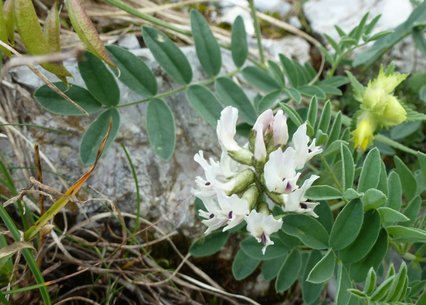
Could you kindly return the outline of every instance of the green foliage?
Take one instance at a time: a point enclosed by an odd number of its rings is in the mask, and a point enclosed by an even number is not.
[[[112,108],[101,113],[97,118],[89,127],[85,132],[82,138],[80,145],[80,157],[82,161],[85,165],[90,165],[94,163],[97,155],[98,149],[109,128],[110,123],[112,124],[112,128],[109,136],[106,142],[105,147],[105,151],[111,145],[117,134],[120,124],[120,115],[117,110]]]
[[[221,68],[221,51],[218,43],[211,31],[208,24],[199,11],[193,10],[191,13],[191,25],[192,33],[194,40],[196,52],[202,66],[209,76],[213,76],[217,75]]]
[[[242,17],[238,16],[235,20],[232,27],[231,46],[232,58],[234,63],[237,67],[241,67],[247,59],[248,53],[248,47],[244,22]]]
[[[153,73],[141,59],[130,52],[120,47],[114,45],[110,45],[106,47],[110,55],[117,67],[117,72],[119,80],[135,92],[142,96],[147,97],[153,96],[157,94],[157,82]]]
[[[196,257],[200,257],[209,256],[216,253],[222,249],[222,248],[227,242],[229,238],[230,234],[229,232],[214,232],[197,240],[193,242],[189,250],[192,256]]]
[[[162,99],[154,99],[149,102],[147,109],[146,123],[148,136],[151,145],[157,155],[164,160],[169,160],[172,156],[176,144],[175,131],[175,125],[173,113],[167,104]]]
[[[142,33],[144,41],[154,57],[163,69],[170,75],[173,80],[179,84],[187,84],[191,82],[192,78],[192,70],[187,58],[179,48],[163,33],[155,29],[147,27],[142,27]]]

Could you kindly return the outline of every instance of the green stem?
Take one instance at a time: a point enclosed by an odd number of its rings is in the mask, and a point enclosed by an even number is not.
[[[381,134],[378,134],[373,138],[377,141],[390,146],[394,148],[398,149],[407,153],[412,154],[416,156],[418,152],[404,145],[385,136]]]
[[[252,17],[255,30],[256,37],[260,60],[263,66],[264,64],[265,66],[265,56],[263,50],[261,38],[261,31],[259,22],[257,17],[255,5],[254,7],[254,0],[249,0],[249,5]]]
[[[38,285],[42,285],[39,288],[43,301],[45,305],[50,305],[51,303],[49,293],[45,285],[45,282],[43,276],[33,255],[29,249],[23,249],[22,254]],[[0,204],[0,217],[3,221],[7,228],[10,232],[13,238],[16,242],[21,241],[21,235],[18,229],[15,225],[12,219],[5,209]]]
[[[182,29],[162,20],[154,17],[148,14],[143,13],[129,5],[120,0],[106,0],[104,1],[132,15],[140,18],[155,25],[186,35],[191,36],[191,32],[187,30]]]
[[[195,82],[191,84],[183,85],[175,89],[155,95],[155,96],[150,97],[137,101],[119,105],[115,107],[117,108],[122,108],[132,106],[139,104],[145,103],[155,99],[159,99],[173,95],[180,92],[184,91],[191,85],[208,85],[212,83],[216,80],[218,76],[215,76],[209,79],[197,82]],[[231,77],[238,73],[241,69],[237,69],[235,70],[230,72],[226,74],[221,76]]]
[[[130,155],[128,151],[125,146],[122,143],[121,146],[123,150],[124,151],[130,167],[135,185],[136,191],[136,216],[135,223],[133,231],[135,231],[133,233],[137,232],[138,229],[139,231],[140,223],[140,212],[141,198],[140,193],[139,184],[136,171]]]

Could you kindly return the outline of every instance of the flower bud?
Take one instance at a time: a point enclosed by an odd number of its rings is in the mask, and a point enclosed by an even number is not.
[[[239,193],[245,190],[248,186],[254,182],[255,178],[255,174],[252,170],[248,169],[247,169],[243,171],[242,171],[232,178],[230,182],[232,183],[233,187],[230,191],[228,195],[230,194]]]
[[[247,200],[247,201],[249,204],[249,206],[250,210],[254,208],[256,204],[259,195],[259,191],[258,188],[254,185],[252,185],[245,191],[241,198]]]
[[[384,127],[397,125],[403,122],[407,119],[406,115],[406,111],[401,105],[395,96],[388,96],[385,109],[383,113],[382,119],[380,123],[381,123]]]
[[[368,112],[365,112],[358,120],[357,127],[353,133],[354,142],[354,146],[363,150],[366,150],[367,146],[372,142],[373,138],[373,134],[376,128],[376,124],[374,118],[370,116]]]

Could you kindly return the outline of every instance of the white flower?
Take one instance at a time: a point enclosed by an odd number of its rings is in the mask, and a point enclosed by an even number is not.
[[[311,177],[304,181],[303,185],[299,188],[288,194],[284,194],[283,196],[285,204],[283,210],[287,212],[293,212],[310,215],[314,217],[318,217],[318,215],[314,212],[314,208],[320,203],[318,202],[306,202],[307,198],[305,196],[306,191],[312,186],[313,182],[319,178],[319,176],[313,175]]]
[[[296,152],[292,147],[288,147],[283,153],[281,147],[269,154],[269,158],[264,167],[264,175],[265,183],[267,188],[270,192],[281,193],[289,193],[296,189],[297,187],[296,183],[301,173],[296,173],[296,162],[295,164],[296,155],[295,157]]]
[[[243,198],[240,198],[235,194],[228,196],[222,193],[218,193],[218,201],[222,211],[227,217],[227,226],[222,230],[225,231],[231,229],[241,223],[244,219],[250,212],[249,204],[247,200]]]
[[[282,225],[282,219],[276,220],[273,216],[262,213],[257,212],[256,210],[252,210],[248,216],[245,219],[247,223],[247,230],[252,236],[256,238],[257,241],[263,244],[262,253],[265,254],[266,249],[269,245],[273,245],[274,243],[270,238],[271,234],[278,231]]]
[[[274,117],[272,110],[268,109],[259,115],[252,129],[255,131],[255,136],[254,155],[255,159],[261,161],[265,160],[267,155],[267,151],[266,147],[265,140],[268,136],[268,134],[272,134],[273,142],[275,146],[285,145],[288,140],[288,129],[285,117],[282,110],[278,110]]]
[[[227,216],[221,209],[215,198],[211,197],[204,197],[206,198],[201,198],[205,207],[206,207],[206,211],[200,209],[198,212],[200,217],[205,218],[202,221],[203,224],[207,226],[207,230],[205,232],[205,236],[225,225],[228,220]]]
[[[306,162],[316,155],[322,152],[322,150],[319,146],[315,146],[315,138],[309,146],[310,137],[306,134],[307,130],[306,122],[305,124],[300,125],[296,132],[293,134],[292,145],[296,152],[296,169],[300,169],[303,168]]]
[[[252,154],[249,150],[243,148],[236,142],[234,138],[236,134],[236,126],[238,118],[238,109],[231,106],[227,106],[222,110],[220,118],[217,123],[216,131],[218,139],[223,151],[227,152],[231,155],[233,159],[237,160],[245,164],[251,164]]]
[[[205,233],[206,235],[219,228],[224,226],[223,231],[231,229],[241,223],[250,212],[248,200],[240,198],[235,194],[228,196],[222,192],[218,191],[215,197],[205,197],[201,196],[200,198],[203,202],[207,210],[199,210],[200,217],[205,218],[202,222],[204,224],[208,227]]]
[[[196,177],[196,183],[199,190],[193,190],[194,195],[198,197],[203,194],[209,193],[211,195],[215,196],[215,189],[219,189],[229,193],[235,186],[235,181],[230,180],[237,172],[238,174],[238,169],[233,169],[236,171],[234,172],[229,160],[230,159],[226,154],[222,154],[221,162],[214,161],[211,157],[208,162],[204,157],[203,151],[199,151],[198,153],[194,155],[194,160],[204,169],[205,179],[201,177]]]
[[[289,135],[288,134],[288,129],[286,121],[286,117],[284,115],[282,110],[278,110],[274,117],[273,127],[273,131],[274,145],[283,145],[287,144],[288,139]]]

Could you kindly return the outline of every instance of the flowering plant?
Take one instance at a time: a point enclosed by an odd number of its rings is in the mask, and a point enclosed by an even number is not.
[[[313,174],[300,185],[298,181],[301,175],[300,171],[311,158],[322,152],[321,148],[315,145],[315,139],[311,141],[307,133],[306,123],[302,124],[293,135],[292,141],[288,143],[289,136],[286,119],[282,110],[278,110],[275,115],[270,109],[263,112],[257,119],[254,125],[248,142],[241,146],[235,140],[238,109],[228,106],[222,110],[216,129],[218,139],[222,149],[221,159],[217,162],[211,158],[208,162],[201,151],[195,155],[194,160],[204,169],[204,177],[196,177],[197,188],[192,192],[203,201],[207,210],[199,210],[199,215],[204,218],[203,223],[207,226],[206,235],[223,226],[223,231],[232,229],[244,221],[247,223],[247,231],[263,245],[262,253],[265,253],[267,246],[274,244],[269,235],[278,231],[282,225],[282,216],[274,217],[272,211],[275,206],[280,207],[282,212],[293,212],[319,217],[315,214],[314,209],[318,202],[309,202],[305,197],[305,192],[319,177]]]

